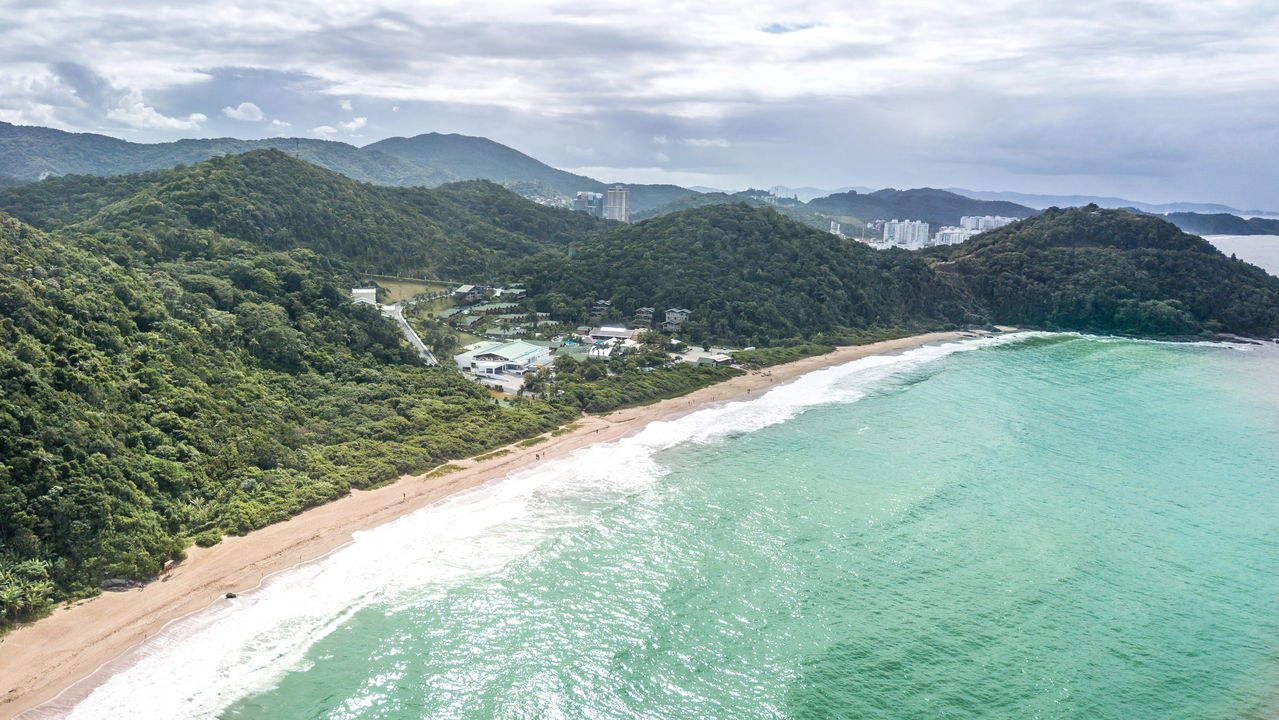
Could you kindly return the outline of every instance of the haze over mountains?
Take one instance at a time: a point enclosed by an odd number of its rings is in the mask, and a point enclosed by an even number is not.
[[[302,138],[237,139],[233,138],[190,139],[154,144],[135,143],[107,136],[0,122],[0,188],[36,181],[44,177],[76,174],[110,176],[165,169],[219,156],[272,148],[362,182],[399,187],[433,187],[462,180],[480,179],[494,181],[541,203],[564,205],[577,191],[604,192],[609,185],[596,179],[554,168],[525,154],[487,138],[453,134],[427,133],[411,137],[387,138],[362,147],[336,141]],[[922,188],[904,190],[857,187],[827,191],[816,187],[773,187],[772,195],[796,199],[777,208],[792,218],[824,230],[832,218],[845,224],[847,231],[857,231],[863,222],[875,219],[918,219],[936,226],[957,224],[963,215],[999,215],[1023,219],[1051,206],[1069,207],[1090,204],[1160,214],[1184,230],[1204,234],[1279,234],[1279,220],[1240,217],[1238,209],[1207,203],[1154,204],[1109,197],[1037,195],[1021,193]],[[750,190],[732,193],[703,188],[628,183],[632,219],[643,219],[694,207],[733,202],[764,205],[768,193]]]

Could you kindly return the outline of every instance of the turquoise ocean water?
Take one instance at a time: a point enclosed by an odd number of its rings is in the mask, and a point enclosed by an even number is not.
[[[281,575],[230,605],[189,618],[134,654],[69,714],[73,717],[391,718],[1264,718],[1279,712],[1279,346],[1224,347],[1035,335],[928,348],[815,373],[754,400],[701,411],[460,496],[362,536],[332,557]]]

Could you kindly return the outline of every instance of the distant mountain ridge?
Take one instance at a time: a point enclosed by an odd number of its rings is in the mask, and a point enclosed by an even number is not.
[[[943,225],[958,225],[962,216],[985,215],[1025,218],[1037,214],[1038,210],[1011,202],[978,200],[944,190],[929,188],[902,190],[887,188],[866,194],[850,191],[812,200],[808,205],[811,209],[825,214],[856,217],[866,221],[877,219],[924,220],[935,227]]]
[[[1082,207],[1092,204],[1103,208],[1131,210],[1164,218],[1186,232],[1201,234],[1279,234],[1279,220],[1272,218],[1255,218],[1242,216],[1279,214],[1272,211],[1253,210],[1243,211],[1223,204],[1184,202],[1155,204],[1118,198],[1081,195],[1050,195],[1007,192],[974,191],[961,188],[946,188],[951,192],[975,199],[1012,201],[1041,210],[1050,207]]]
[[[1267,211],[1245,211],[1226,205],[1215,203],[1181,202],[1165,203],[1150,203],[1115,197],[1080,195],[1067,195],[1035,194],[1005,191],[975,191],[962,188],[951,187],[946,190],[975,199],[988,200],[1003,200],[1017,203],[1041,210],[1050,207],[1079,207],[1094,204],[1100,207],[1117,209],[1134,208],[1145,212],[1162,214],[1183,212],[1195,213],[1267,214]]]
[[[273,148],[362,182],[392,186],[434,186],[465,179],[483,179],[524,188],[539,185],[567,198],[579,191],[605,192],[607,183],[555,169],[525,154],[487,138],[450,134],[428,133],[409,138],[389,138],[361,148],[342,142],[303,138],[278,138],[243,140],[233,138],[187,139],[166,143],[137,143],[94,133],[72,133],[54,129],[0,122],[0,187],[7,175],[12,181],[31,182],[47,177],[74,174],[111,176],[166,169],[201,162],[212,157]],[[629,184],[631,210],[645,210],[696,192],[674,185]]]
[[[1255,218],[1245,218],[1227,213],[1218,213],[1208,214],[1188,212],[1156,213],[1146,213],[1134,208],[1133,211],[1162,218],[1178,226],[1183,231],[1199,235],[1279,235],[1279,219]]]

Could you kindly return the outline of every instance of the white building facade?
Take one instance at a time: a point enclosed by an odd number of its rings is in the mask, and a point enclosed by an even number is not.
[[[629,222],[629,190],[619,184],[608,188],[606,203],[604,207],[604,218],[625,222]]]
[[[918,249],[928,246],[930,241],[930,228],[929,223],[921,221],[905,220],[906,221],[895,220],[883,223],[883,244],[911,249]]]
[[[972,230],[978,232],[982,232],[1000,227],[1015,222],[1017,218],[998,216],[962,216],[960,223],[960,227],[965,230]]]
[[[479,375],[519,375],[550,363],[551,355],[550,348],[519,341],[514,342],[483,342],[470,346],[466,352],[453,356],[459,370]]]

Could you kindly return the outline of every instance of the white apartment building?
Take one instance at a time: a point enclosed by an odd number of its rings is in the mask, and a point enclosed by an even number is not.
[[[1015,222],[1017,218],[998,216],[962,216],[960,223],[960,228],[967,230],[973,230],[978,232],[982,232],[1000,227]]]
[[[608,188],[606,203],[604,207],[604,218],[625,222],[629,222],[629,190],[619,184]]]
[[[935,245],[945,245],[962,243],[974,235],[979,234],[977,230],[948,226],[940,228],[935,237],[933,243]]]
[[[930,228],[929,223],[921,221],[905,220],[894,220],[883,223],[883,244],[911,249],[919,249],[929,245],[930,237]]]

